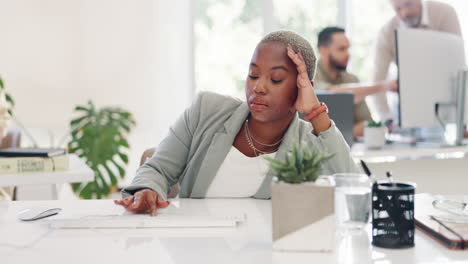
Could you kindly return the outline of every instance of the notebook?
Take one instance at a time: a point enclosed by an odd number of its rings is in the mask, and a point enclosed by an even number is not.
[[[49,157],[53,157],[66,154],[66,150],[65,149],[57,148],[7,148],[5,149],[0,149],[0,157]]]
[[[418,230],[419,230],[426,234],[445,246],[450,249],[464,250],[468,248],[468,223],[456,223],[452,220],[447,219],[463,219],[458,216],[433,208],[432,202],[436,199],[433,195],[427,194],[416,194],[415,217],[415,224]]]

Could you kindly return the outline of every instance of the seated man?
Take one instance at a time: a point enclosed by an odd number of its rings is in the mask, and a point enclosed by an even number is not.
[[[318,46],[320,55],[320,59],[318,63],[317,72],[315,77],[316,81],[316,89],[327,90],[337,92],[350,92],[354,94],[355,106],[355,114],[354,121],[355,123],[353,131],[354,137],[363,136],[364,127],[366,121],[371,121],[372,117],[365,101],[366,96],[381,92],[398,90],[396,81],[388,81],[370,84],[359,83],[359,79],[354,75],[346,71],[347,66],[350,55],[349,52],[350,44],[348,39],[345,34],[345,30],[337,27],[327,27],[320,32],[318,38]]]

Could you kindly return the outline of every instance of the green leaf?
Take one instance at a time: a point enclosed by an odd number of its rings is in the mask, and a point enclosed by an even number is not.
[[[288,183],[296,184],[308,181],[315,181],[320,174],[322,162],[334,156],[312,150],[308,150],[307,145],[302,146],[297,144],[294,144],[291,150],[287,152],[284,160],[278,160],[268,157],[264,158],[270,163],[270,169],[275,173],[278,180]]]
[[[124,147],[129,148],[129,143],[128,145],[127,139],[126,141],[123,137],[118,143],[120,146]]]
[[[15,104],[15,102],[13,98],[9,93],[5,93],[5,97],[6,101],[11,105],[12,108]]]
[[[94,181],[86,184],[79,193],[79,196],[84,199],[92,199],[93,189],[93,188],[95,185],[95,181]]]
[[[94,181],[80,188],[76,187],[74,191],[79,193],[81,197],[86,198],[93,197],[99,199],[108,195],[112,187],[117,185],[119,177],[123,178],[125,175],[125,169],[120,163],[127,164],[129,159],[127,153],[129,145],[127,140],[122,132],[129,132],[135,123],[130,113],[118,108],[113,108],[107,107],[99,109],[95,108],[93,103],[89,101],[86,106],[75,106],[75,112],[82,114],[70,122],[71,134],[71,139],[68,143],[69,153],[75,153],[85,160],[86,162],[96,174]],[[116,168],[118,174],[110,167],[111,163]]]
[[[118,153],[118,154],[122,161],[126,164],[128,164],[129,158],[128,160],[128,156],[122,153]]]
[[[78,124],[84,120],[85,120],[89,117],[87,116],[84,116],[77,118],[73,120],[70,122],[70,126],[72,126],[72,127]],[[84,123],[87,124],[87,123],[88,122]]]
[[[74,192],[78,192],[78,191],[80,188],[82,184],[83,183],[72,183],[71,185],[72,189]]]
[[[73,109],[76,111],[80,111],[87,112],[91,111],[89,109],[83,106],[77,106]]]
[[[118,181],[117,182],[117,178],[112,171],[108,166],[107,164],[103,164],[103,166],[105,169],[111,181],[111,186],[116,186]]]
[[[383,123],[379,121],[380,122],[373,121],[373,120],[367,123],[367,127],[382,127],[383,125]]]
[[[13,116],[13,109],[15,105],[15,102],[13,98],[9,93],[5,92],[5,97],[7,104],[8,102],[7,108],[7,112],[11,115],[9,116]],[[0,90],[4,90],[5,86],[4,85],[4,83],[0,76]]]
[[[101,195],[106,196],[110,193],[110,189],[109,185],[106,180],[104,176],[99,169],[98,171],[97,169],[97,177],[96,182],[99,183],[100,183]]]
[[[125,171],[123,167],[114,160],[111,160],[111,162],[112,162],[119,172],[120,177],[123,178],[124,178],[125,174]]]

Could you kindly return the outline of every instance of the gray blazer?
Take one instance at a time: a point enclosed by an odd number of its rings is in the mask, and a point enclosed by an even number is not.
[[[180,198],[204,198],[207,190],[228,153],[238,132],[244,123],[249,113],[247,104],[237,99],[208,92],[201,92],[193,103],[178,119],[170,129],[169,133],[156,149],[156,153],[139,168],[130,186],[123,189],[122,193],[124,197],[131,195],[135,192],[144,188],[150,188],[166,199],[170,186],[180,183]],[[335,154],[332,158],[324,162],[322,174],[327,175],[340,172],[358,172],[357,168],[351,157],[349,147],[332,120],[331,128],[315,137],[311,123],[299,119],[297,114],[291,122],[275,157],[283,160],[294,143],[298,141],[322,152]],[[267,199],[271,197],[270,187],[273,176],[271,170],[265,178],[254,198]]]

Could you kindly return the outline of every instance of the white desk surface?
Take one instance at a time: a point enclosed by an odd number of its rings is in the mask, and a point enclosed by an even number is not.
[[[123,209],[116,207],[111,200],[43,201],[0,202],[0,262],[9,264],[26,263],[88,263],[139,263],[181,263],[185,264],[208,263],[253,263],[257,264],[268,263],[378,263],[382,264],[393,263],[468,263],[468,251],[453,251],[447,249],[420,232],[416,231],[415,248],[399,250],[384,249],[371,246],[370,225],[363,232],[341,237],[333,254],[321,253],[288,253],[272,251],[271,230],[271,202],[267,200],[239,199],[179,199],[180,208],[172,206],[170,210],[182,210],[204,214],[224,212],[246,213],[246,221],[235,228],[211,228],[119,229],[52,230],[42,222],[21,222],[15,217],[18,211],[33,206],[51,206],[64,208],[62,212],[73,211],[73,213],[96,214],[123,212]],[[320,237],[312,237],[309,239],[320,239]]]
[[[363,143],[357,143],[352,146],[351,151],[353,158],[360,158],[370,162],[389,162],[401,160],[433,159],[439,159],[462,158],[468,156],[468,146],[440,147],[427,145],[418,146],[418,147],[407,144],[389,144],[380,149],[367,149]]]
[[[77,182],[82,182],[93,181],[94,177],[94,172],[86,165],[84,161],[77,156],[73,154],[69,154],[70,161],[69,166],[69,170],[65,171],[50,172],[30,173],[2,174],[0,174],[0,187],[5,186],[31,185],[34,184],[55,184]]]

